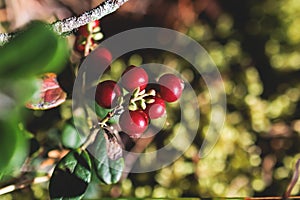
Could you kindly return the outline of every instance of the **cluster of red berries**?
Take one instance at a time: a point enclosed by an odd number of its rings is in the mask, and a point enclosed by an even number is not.
[[[123,72],[119,84],[112,80],[108,80],[101,82],[97,85],[95,99],[98,105],[104,108],[114,108],[120,104],[120,98],[123,99],[124,110],[121,114],[119,120],[120,128],[131,137],[139,137],[147,129],[150,119],[156,119],[162,117],[166,112],[166,107],[165,102],[173,102],[179,99],[184,88],[184,83],[180,78],[173,74],[165,74],[160,77],[156,83],[148,83],[148,73],[142,68],[131,65]],[[123,96],[122,88],[129,92]]]
[[[100,20],[96,20],[94,21],[89,23],[83,26],[79,27],[79,28],[76,35],[75,45],[74,47],[76,51],[86,56],[86,55],[97,47],[97,42],[103,38],[103,34],[99,31],[101,30],[100,25]]]

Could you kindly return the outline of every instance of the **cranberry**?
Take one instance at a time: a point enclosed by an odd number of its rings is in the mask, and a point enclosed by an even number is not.
[[[181,95],[184,88],[184,83],[180,78],[173,74],[164,74],[164,75],[160,77],[158,82],[160,85],[160,94],[162,99],[168,102],[173,102],[177,100],[178,100]]]
[[[95,99],[99,106],[103,107],[104,108],[111,108],[116,106],[117,104],[118,99],[122,94],[121,89],[117,84],[116,82],[111,80],[107,80],[107,81],[102,82],[97,85]]]
[[[139,87],[141,91],[142,90],[145,89],[148,83],[148,76],[146,72],[143,68],[134,66],[135,65],[130,65],[132,66],[127,67],[125,71],[123,73],[121,79],[121,83],[123,87],[127,90],[131,92],[132,91]]]
[[[162,117],[166,112],[166,108],[164,100],[156,96],[154,98],[155,101],[152,103],[148,105],[147,106],[145,110],[145,112],[149,117],[151,119],[156,119]]]
[[[127,133],[130,137],[134,137],[134,138],[138,137],[147,129],[149,121],[147,116],[144,111],[140,110],[132,111],[125,110],[120,116],[119,120],[119,124],[123,132]]]

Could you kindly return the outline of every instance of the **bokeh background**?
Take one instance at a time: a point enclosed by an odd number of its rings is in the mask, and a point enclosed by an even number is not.
[[[153,197],[157,198],[194,197],[212,197],[279,196],[285,192],[293,172],[296,162],[300,157],[300,55],[300,2],[296,0],[240,0],[130,0],[121,9],[101,20],[101,30],[105,38],[129,29],[151,26],[169,28],[184,33],[197,41],[206,49],[221,73],[225,86],[227,98],[227,107],[226,122],[216,145],[207,158],[199,159],[198,154],[205,131],[208,127],[210,114],[210,97],[205,84],[199,75],[186,63],[176,56],[161,52],[134,52],[119,59],[112,65],[112,69],[116,66],[116,70],[111,73],[112,78],[128,65],[155,62],[171,66],[182,74],[192,85],[198,97],[201,116],[200,126],[197,137],[184,155],[169,166],[153,172],[138,174],[127,174],[120,183],[111,186],[97,185],[90,187],[87,197]],[[61,137],[61,129],[70,118],[72,84],[73,78],[68,66],[59,76],[62,87],[68,94],[68,100],[59,107],[46,111],[31,112],[27,118],[26,127],[35,137],[45,156],[41,160],[48,158],[47,153],[56,149],[62,150]],[[19,20],[24,14],[34,9],[34,5],[17,8],[7,11],[7,3],[0,1],[0,16],[2,24],[0,31],[13,30],[22,24]],[[163,146],[176,130],[179,120],[178,109],[175,104],[168,107],[168,120],[171,124],[153,139],[145,151],[152,151]],[[39,199],[47,198],[47,183],[33,185],[0,197],[2,199],[20,198]],[[68,6],[70,13],[56,14],[57,18],[79,13],[96,5],[100,1],[86,1],[84,4],[78,1],[54,1],[48,1],[47,14],[53,14],[50,5],[58,5],[57,2],[64,2],[60,7]],[[52,20],[48,15],[35,12],[27,20],[38,18]],[[292,194],[297,196],[300,192],[300,181],[293,189]],[[16,4],[21,2],[11,1]]]

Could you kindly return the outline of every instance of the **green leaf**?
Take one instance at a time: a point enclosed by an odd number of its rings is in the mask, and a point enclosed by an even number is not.
[[[10,175],[20,171],[19,170],[28,154],[28,142],[23,131],[19,129],[18,124],[19,122],[18,117],[18,113],[13,112],[5,119],[0,119],[0,142],[1,140],[0,150],[1,154],[0,159],[0,166],[1,176]]]
[[[88,147],[88,151],[89,151],[96,175],[100,181],[106,184],[112,184],[116,183],[120,180],[124,166],[124,160],[125,159],[121,158],[115,160],[112,160],[108,157],[107,152],[107,147],[106,142],[110,142],[105,139],[105,138],[103,134],[105,134],[103,130],[100,130],[93,144]]]
[[[95,111],[98,117],[102,119],[112,110],[110,109],[106,109],[100,106],[96,103],[95,104]]]
[[[112,160],[108,158],[109,159],[105,159],[103,163],[98,163],[97,168],[97,172],[98,178],[107,184],[112,184],[116,183],[120,180],[122,173],[122,171],[124,166],[124,162],[123,158],[118,159],[116,160]]]
[[[53,174],[50,180],[49,188],[50,194],[51,199],[80,199],[83,197],[86,190],[91,180],[92,175],[91,168],[91,161],[89,156],[87,152],[79,149],[77,150],[73,150],[68,153],[57,165],[54,170]]]
[[[75,127],[69,124],[66,124],[62,132],[62,142],[65,147],[73,149],[79,148],[84,141],[85,139],[85,137],[80,135],[78,131],[77,131]]]
[[[113,109],[106,109],[100,106],[96,103],[95,104],[95,111],[97,116],[102,119]],[[110,118],[109,122],[112,123],[116,123],[118,120],[118,116],[115,115],[111,118]]]
[[[32,78],[25,78],[3,79],[2,78],[0,82],[1,86],[0,92],[3,93],[13,99],[17,105],[21,105],[23,107],[25,102],[30,98],[32,97],[34,93],[40,89],[41,82],[38,78],[34,77],[30,77]]]
[[[1,57],[0,62],[0,77],[4,77],[8,76],[13,77],[21,76],[23,77],[32,75],[36,75],[51,71],[52,72],[59,72],[63,68],[65,64],[69,54],[69,50],[65,39],[59,36],[53,31],[45,24],[41,22],[35,21],[28,25],[24,30],[19,33],[9,42],[0,48],[0,53]]]

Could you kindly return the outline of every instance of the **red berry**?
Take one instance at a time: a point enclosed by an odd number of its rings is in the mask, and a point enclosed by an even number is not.
[[[166,112],[166,108],[164,100],[156,96],[154,98],[155,102],[148,105],[147,106],[145,110],[145,112],[149,117],[151,119],[156,119],[162,117]]]
[[[124,88],[129,91],[132,91],[139,87],[141,91],[142,90],[145,89],[148,83],[148,76],[146,72],[143,68],[134,66],[135,65],[130,65],[132,66],[127,67],[125,71],[123,73],[121,79],[121,83]]]
[[[110,64],[112,60],[112,56],[109,50],[103,47],[99,47],[101,48],[97,48],[90,54],[89,59],[87,71],[88,70],[91,72],[89,73],[97,74],[102,73],[105,71],[111,70],[110,69]]]
[[[138,110],[134,111],[124,111],[120,116],[119,120],[119,124],[123,132],[127,133],[130,137],[134,137],[134,138],[138,137],[147,129],[149,120],[148,121],[148,116],[141,110]]]
[[[111,80],[107,80],[107,81],[102,82],[97,85],[95,99],[98,104],[99,105],[104,108],[111,108],[116,106],[117,104],[118,99],[122,94],[120,87],[115,82]]]
[[[173,74],[164,74],[164,75],[160,77],[158,82],[160,85],[160,94],[163,100],[167,101],[168,102],[173,102],[179,99],[181,95],[184,88],[184,83],[180,78]]]
[[[95,52],[95,54],[97,57],[98,58],[102,60],[102,59],[107,61],[109,64],[112,60],[112,56],[111,52],[107,49],[103,47],[99,47],[101,48],[98,48],[94,50]]]
[[[78,32],[80,36],[87,37],[91,34],[90,33],[87,27],[87,25],[85,25],[80,27],[79,26]]]

